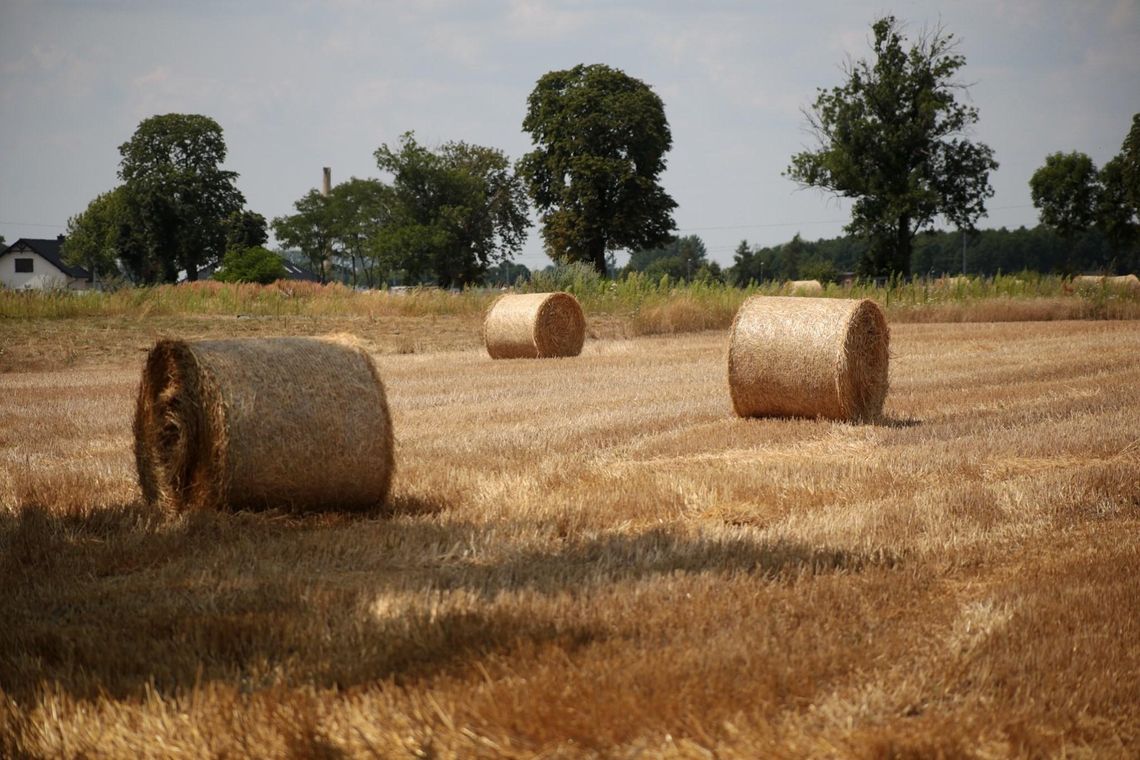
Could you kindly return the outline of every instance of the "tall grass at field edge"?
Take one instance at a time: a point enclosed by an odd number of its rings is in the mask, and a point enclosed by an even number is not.
[[[400,292],[376,290],[356,291],[342,285],[281,281],[269,285],[202,282],[121,289],[113,292],[35,291],[0,290],[0,318],[138,317],[183,315],[324,316],[379,318],[390,316],[417,317],[454,316],[478,319],[503,291],[492,288],[469,288],[459,293],[435,288],[415,288]],[[874,299],[894,322],[1031,321],[1066,319],[1140,319],[1140,290],[1101,285],[1080,287],[1064,277],[1022,273],[988,278],[875,282],[861,281],[846,285],[829,283],[818,297]],[[542,272],[511,289],[520,292],[568,291],[578,298],[587,314],[626,319],[633,334],[677,333],[728,327],[741,302],[753,294],[788,295],[782,283],[771,282],[742,288],[715,282],[681,282],[635,274],[611,281],[584,267],[565,267],[552,274]]]

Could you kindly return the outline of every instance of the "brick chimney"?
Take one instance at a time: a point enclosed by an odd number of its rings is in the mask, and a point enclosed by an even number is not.
[[[322,195],[327,197],[330,193],[331,189],[331,167],[323,167],[323,174]]]

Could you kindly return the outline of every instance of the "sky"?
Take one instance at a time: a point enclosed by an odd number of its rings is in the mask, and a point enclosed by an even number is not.
[[[993,147],[1000,166],[990,177],[995,192],[980,228],[1034,226],[1038,220],[1027,189],[1030,176],[1053,151],[1087,152],[1099,166],[1117,154],[1140,103],[1140,0],[963,0],[959,2],[804,0],[797,2],[638,0],[500,0],[247,0],[0,0],[0,232],[6,239],[55,237],[97,195],[118,185],[119,147],[146,117],[166,113],[203,113],[221,124],[228,150],[225,168],[235,171],[249,208],[270,218],[293,213],[293,203],[321,183],[322,167],[331,167],[334,184],[352,177],[382,177],[372,153],[410,130],[429,147],[453,140],[498,148],[515,160],[534,147],[522,127],[527,97],[542,74],[580,64],[604,63],[646,83],[662,98],[674,141],[660,182],[678,204],[674,216],[680,235],[700,235],[712,259],[728,266],[741,239],[753,246],[778,245],[798,233],[807,241],[838,236],[849,219],[849,203],[782,177],[793,154],[816,145],[805,129],[804,109],[814,102],[817,90],[842,84],[844,61],[869,57],[870,26],[878,16],[894,14],[912,38],[936,26],[954,35],[967,62],[958,76],[981,116],[970,137]],[[548,265],[537,223],[517,261],[533,269]]]

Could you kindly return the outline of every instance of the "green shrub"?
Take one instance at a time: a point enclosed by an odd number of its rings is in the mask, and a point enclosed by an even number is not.
[[[241,249],[230,249],[224,256],[221,268],[214,273],[214,279],[223,282],[253,282],[268,284],[285,277],[286,272],[280,256],[260,246]]]

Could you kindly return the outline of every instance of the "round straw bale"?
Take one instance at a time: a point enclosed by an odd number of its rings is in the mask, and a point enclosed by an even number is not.
[[[1140,278],[1133,274],[1118,276],[1080,275],[1075,277],[1073,281],[1076,286],[1081,288],[1096,287],[1102,287],[1119,290],[1140,290]]]
[[[392,428],[384,388],[371,357],[360,347],[342,338],[258,338],[191,342],[162,339],[150,351],[142,373],[134,423],[136,465],[143,495],[149,503],[177,509],[257,509],[279,507],[295,510],[363,510],[385,501],[394,467]]]
[[[728,382],[734,409],[739,416],[800,416],[850,420],[872,420],[880,414],[888,390],[889,330],[882,311],[872,300],[752,296],[741,305],[733,323],[728,352]]]
[[[797,280],[789,281],[786,285],[787,292],[799,295],[817,295],[823,293],[824,288],[818,280],[813,279],[811,280]]]
[[[563,292],[528,294],[505,294],[492,304],[484,319],[483,336],[489,355],[494,359],[559,357],[577,356],[581,351],[585,337],[585,318],[579,302],[573,295]]]

